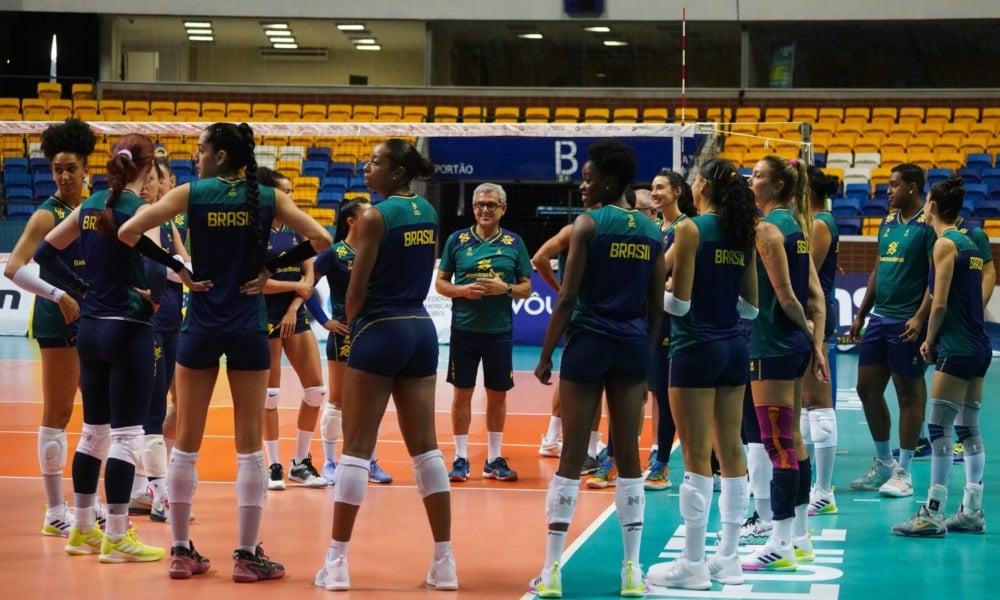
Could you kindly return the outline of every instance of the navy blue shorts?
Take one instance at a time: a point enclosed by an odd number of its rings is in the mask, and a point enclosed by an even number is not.
[[[670,387],[685,388],[713,388],[719,386],[731,387],[745,385],[747,381],[747,365],[749,358],[749,351],[744,338],[737,337],[731,339],[703,342],[671,357],[670,366]]]
[[[905,321],[872,315],[869,320],[859,348],[858,367],[882,364],[886,364],[892,373],[897,373],[908,378],[923,378],[926,365],[918,351],[926,336],[926,327],[914,342],[905,342],[900,337],[905,328]]]
[[[344,336],[331,332],[327,338],[326,349],[327,361],[347,362],[350,355],[351,343],[351,335]]]
[[[560,379],[570,381],[585,383],[600,383],[610,379],[616,379],[628,381],[642,381],[646,379],[650,361],[650,350],[648,342],[628,342],[582,330],[578,330],[569,334],[563,351],[560,370]]]
[[[262,333],[216,336],[182,331],[179,340],[177,355],[177,363],[191,369],[204,369],[217,368],[221,357],[225,355],[227,368],[235,370],[262,371],[270,369],[270,350],[266,334]]]
[[[294,334],[298,334],[311,329],[311,326],[307,310],[303,307],[300,307],[296,315],[296,324]],[[280,339],[280,322],[284,315],[283,314],[275,319],[270,314],[268,326],[269,339]]]
[[[146,417],[154,386],[154,350],[153,329],[151,325],[118,319],[102,319],[86,317],[80,319],[77,349],[80,362],[80,386],[83,403],[84,422],[94,424],[110,423],[112,428],[142,425]]]
[[[812,350],[807,350],[803,352],[776,357],[763,357],[750,360],[750,369],[749,377],[751,381],[780,380],[793,380],[804,376],[812,361]]]
[[[429,316],[413,315],[377,318],[352,335],[348,367],[386,377],[405,377],[422,378],[436,374],[438,363],[438,348],[437,331]]]
[[[458,388],[473,388],[476,382],[476,378],[480,362],[482,362],[484,375],[484,384],[487,389],[498,391],[506,391],[513,388],[513,366],[512,362],[513,344],[511,332],[495,333],[467,332],[453,329],[451,333],[447,381]]]
[[[76,333],[77,329],[75,322],[73,328],[73,335],[70,337],[48,337],[36,338],[36,340],[40,349],[51,348],[71,348],[76,347],[77,339]]]
[[[939,356],[936,366],[936,370],[965,380],[970,380],[984,377],[988,370],[992,358],[991,352],[982,356],[973,356],[969,355],[961,356]]]

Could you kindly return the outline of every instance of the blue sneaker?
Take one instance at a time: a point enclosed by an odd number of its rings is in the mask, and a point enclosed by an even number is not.
[[[492,461],[485,463],[483,471],[483,477],[487,479],[495,479],[499,481],[516,481],[518,477],[517,472],[510,469],[507,463],[507,459],[502,457],[498,457]]]
[[[463,457],[456,457],[453,463],[453,466],[449,474],[449,478],[451,482],[464,482],[468,480],[469,476],[469,464],[467,459]]]
[[[924,458],[930,456],[932,453],[931,442],[926,438],[919,438],[915,449],[914,458]],[[900,449],[897,447],[891,451],[894,459],[899,459]]]
[[[327,482],[331,486],[335,485],[334,479],[337,463],[333,460],[327,460],[323,466],[321,475]]]
[[[369,482],[373,483],[384,484],[392,483],[393,477],[384,471],[378,464],[377,460],[371,459],[370,463],[369,478]]]

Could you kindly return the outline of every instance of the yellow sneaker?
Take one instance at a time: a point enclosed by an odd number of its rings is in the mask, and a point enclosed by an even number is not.
[[[150,562],[162,559],[165,554],[165,549],[146,545],[139,541],[134,528],[130,528],[121,540],[113,543],[106,535],[101,545],[100,562],[109,563],[136,562]]]
[[[42,534],[46,536],[67,537],[71,528],[72,514],[70,510],[64,502],[62,505],[50,508],[46,504],[46,512],[42,530]]]
[[[90,531],[85,533],[74,527],[71,526],[65,550],[69,555],[88,555],[101,551],[105,537],[101,530],[96,527]]]

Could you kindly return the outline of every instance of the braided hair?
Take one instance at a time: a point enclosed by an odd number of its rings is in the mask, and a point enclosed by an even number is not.
[[[142,172],[151,167],[153,162],[153,143],[147,136],[133,133],[123,136],[113,147],[111,156],[106,163],[109,188],[109,193],[97,222],[97,229],[102,235],[110,237],[117,236],[118,227],[115,222],[113,209],[128,183],[136,180]]]

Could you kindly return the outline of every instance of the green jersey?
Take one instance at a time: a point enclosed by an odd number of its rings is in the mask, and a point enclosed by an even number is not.
[[[922,208],[908,220],[904,220],[899,209],[886,216],[879,230],[878,239],[878,254],[879,260],[876,273],[876,294],[873,314],[892,319],[907,320],[914,316],[921,304],[926,287],[936,234],[927,222],[925,213]]]
[[[30,328],[31,337],[38,339],[53,338],[76,338],[76,323],[66,324],[58,304],[49,299],[36,296],[34,302]],[[85,279],[85,261],[82,255],[79,240],[75,240],[60,253],[60,257],[81,279]],[[56,197],[50,197],[39,206],[37,210],[50,212],[53,216],[55,225],[59,225],[73,210]],[[57,284],[57,279],[45,269],[41,267],[39,276],[48,283]],[[71,294],[78,303],[82,303],[83,299],[75,294]]]

